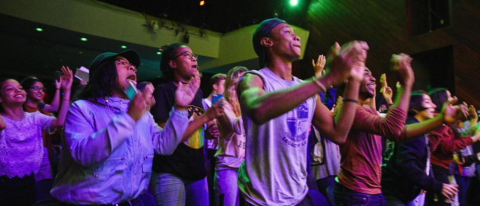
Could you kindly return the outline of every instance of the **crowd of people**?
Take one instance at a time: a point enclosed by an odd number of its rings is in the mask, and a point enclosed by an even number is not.
[[[380,78],[381,88],[377,93],[376,79],[366,66],[368,43],[361,41],[352,41],[341,46],[336,42],[326,56],[321,55],[312,64],[315,75],[311,79],[302,80],[292,75],[292,62],[301,57],[301,42],[291,26],[281,19],[275,18],[262,21],[253,34],[253,47],[259,59],[259,68],[234,67],[225,74],[214,74],[210,80],[212,91],[206,98],[199,88],[201,79],[196,55],[186,44],[176,43],[162,46],[160,67],[165,83],[156,86],[149,82],[137,82],[136,73],[142,59],[134,50],[119,53],[107,52],[99,54],[89,66],[89,80],[77,94],[72,95],[73,73],[68,67],[61,67],[62,75],[55,83],[56,92],[50,105],[44,102],[45,84],[34,76],[19,81],[7,78],[0,81],[0,205],[167,205],[229,206],[242,205],[437,205],[466,204],[466,196],[470,183],[477,184],[475,165],[480,158],[471,145],[480,140],[480,128],[475,108],[467,103],[457,104],[457,99],[446,89],[438,88],[428,92],[411,90],[415,79],[411,64],[412,58],[406,54],[392,54],[391,68],[399,77],[395,90],[389,87],[385,75]],[[452,164],[455,172],[448,172]]]

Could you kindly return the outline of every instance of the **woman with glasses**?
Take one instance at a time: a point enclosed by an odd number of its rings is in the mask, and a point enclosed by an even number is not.
[[[55,81],[55,85],[56,91],[51,103],[50,105],[43,102],[45,97],[46,89],[41,81],[37,77],[29,76],[20,81],[21,86],[23,87],[26,93],[26,101],[23,106],[24,111],[30,113],[39,112],[48,116],[55,116],[50,112],[57,112],[59,107],[60,99],[60,89],[67,84],[60,79]],[[42,163],[39,172],[35,174],[36,187],[37,193],[37,200],[51,199],[50,190],[52,186],[54,174],[51,169],[55,169],[58,163],[53,164],[53,168],[51,163],[54,155],[54,144],[58,145],[60,142],[62,129],[51,131],[42,131],[44,153]]]
[[[24,105],[24,109],[28,110],[27,112],[41,111],[43,113],[57,112],[59,107],[60,99],[61,80],[55,80],[55,87],[56,89],[55,94],[50,104],[44,103],[44,99],[47,88],[44,85],[41,80],[33,76],[29,76],[20,81],[20,83],[27,93],[27,99]]]
[[[211,108],[204,112],[202,101],[203,93],[199,89],[192,102],[186,108],[189,112],[188,117],[190,120],[186,133],[190,137],[178,146],[171,156],[155,155],[154,159],[151,189],[158,205],[166,206],[171,205],[209,205],[208,187],[206,177],[204,137],[204,124],[222,114],[223,110],[221,104],[215,104]],[[167,45],[162,47],[162,57],[160,65],[162,73],[167,82],[158,86],[155,90],[154,95],[156,103],[152,109],[152,113],[156,121],[160,126],[164,125],[170,114],[168,108],[171,108],[174,103],[175,91],[180,84],[185,84],[195,79],[199,80],[197,57],[188,46],[178,43]]]
[[[44,147],[42,137],[42,131],[51,131],[63,127],[69,105],[70,90],[73,79],[72,73],[68,68],[62,68],[63,73],[61,86],[64,90],[65,96],[62,102],[57,118],[36,112],[31,113],[24,111],[23,106],[27,98],[27,94],[23,87],[14,79],[7,79],[0,82],[0,113],[5,125],[0,128],[0,205],[31,205],[37,200],[35,188],[36,186],[35,179],[38,177],[45,158],[44,153]]]

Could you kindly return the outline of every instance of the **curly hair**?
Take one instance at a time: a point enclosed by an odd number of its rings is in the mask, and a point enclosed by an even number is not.
[[[175,44],[171,44],[162,46],[160,50],[161,50],[162,54],[160,65],[160,69],[165,79],[170,80],[174,80],[173,72],[173,68],[170,67],[169,62],[171,60],[175,57],[175,54],[178,49],[186,46],[186,44],[180,43],[173,43]]]

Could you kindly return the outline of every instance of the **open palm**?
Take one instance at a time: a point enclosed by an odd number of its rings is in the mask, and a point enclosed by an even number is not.
[[[62,66],[61,70],[63,74],[60,78],[60,82],[61,88],[63,88],[65,90],[70,90],[73,82],[73,74],[69,67]]]
[[[187,107],[193,100],[198,89],[200,85],[200,82],[198,78],[193,78],[190,82],[186,84],[179,82],[178,87],[175,93],[175,101],[176,105],[183,107]]]

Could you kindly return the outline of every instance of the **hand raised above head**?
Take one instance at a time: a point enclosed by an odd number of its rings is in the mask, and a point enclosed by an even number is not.
[[[312,59],[312,65],[314,69],[315,75],[317,78],[322,76],[323,74],[324,68],[326,63],[326,59],[324,55],[319,55],[319,56],[316,63],[314,59]]]
[[[344,79],[350,76],[358,80],[362,80],[365,66],[365,62],[367,57],[368,45],[366,42],[360,41],[353,41],[349,42],[342,46],[337,56],[335,56],[331,62],[329,62],[328,68],[327,75],[330,75],[333,81],[333,85],[337,85],[342,83]]]
[[[454,123],[457,121],[465,121],[467,118],[469,114],[468,113],[468,109],[464,104],[456,105],[452,105],[458,101],[459,100],[455,97],[454,96],[452,100],[447,102],[443,104],[442,110],[443,118],[445,123]]]
[[[61,71],[62,69],[62,74],[63,74],[60,78],[60,84],[62,89],[66,90],[70,90],[73,82],[73,74],[69,67],[62,66]]]
[[[402,54],[395,55],[397,54],[393,54],[391,60],[391,70],[396,71],[400,79],[401,83],[403,86],[407,85],[411,86],[414,82],[415,81],[414,74],[413,70],[411,66],[412,59],[409,55],[401,53]]]
[[[478,120],[478,116],[475,108],[473,105],[470,105],[468,109],[469,113],[469,118],[470,120],[474,120],[475,124]]]

